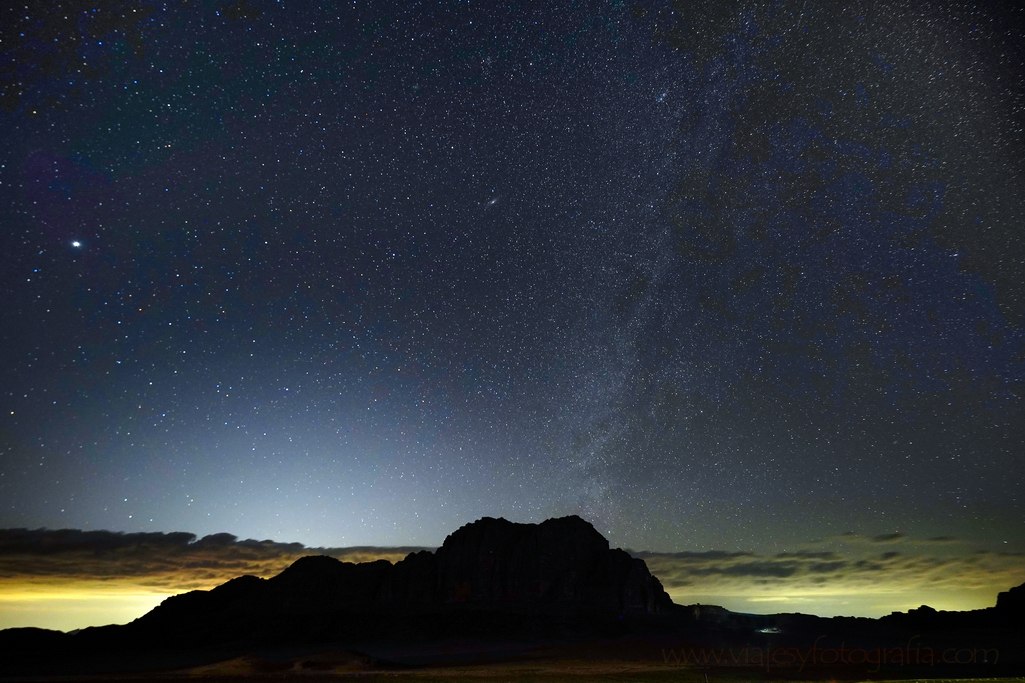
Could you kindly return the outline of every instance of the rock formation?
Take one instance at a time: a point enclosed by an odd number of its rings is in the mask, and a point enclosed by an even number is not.
[[[618,549],[610,549],[607,540],[585,521],[574,516],[532,524],[513,523],[503,519],[483,518],[453,532],[436,552],[416,552],[394,565],[386,561],[353,564],[322,556],[303,557],[275,577],[266,580],[250,576],[237,578],[209,591],[195,591],[170,598],[132,624],[140,633],[206,643],[229,634],[231,638],[285,639],[348,636],[364,633],[383,635],[461,628],[516,630],[516,623],[533,629],[532,617],[555,618],[571,628],[594,620],[607,622],[669,613],[674,606],[658,580],[649,573],[644,562]],[[474,615],[472,625],[466,623],[467,615]]]
[[[619,549],[610,550],[608,542],[588,523],[576,516],[548,520],[540,524],[517,524],[501,519],[485,518],[464,526],[449,536],[435,554],[436,600],[449,604],[469,604],[493,606],[525,606],[534,605],[580,607],[611,613],[657,614],[669,608],[672,603],[658,580],[650,575],[644,562]]]
[[[1025,583],[998,594],[995,608],[998,612],[1008,615],[1014,615],[1020,618],[1025,616]]]

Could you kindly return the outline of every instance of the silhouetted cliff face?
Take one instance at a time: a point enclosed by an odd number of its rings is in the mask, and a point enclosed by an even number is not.
[[[367,648],[415,645],[412,650],[449,657],[450,636],[469,646],[466,662],[478,663],[476,647],[490,640],[571,644],[566,656],[579,659],[579,645],[589,639],[606,649],[609,636],[633,634],[620,642],[641,658],[655,656],[643,633],[654,643],[740,652],[753,647],[824,655],[819,665],[800,659],[777,663],[791,676],[810,679],[877,677],[881,671],[900,677],[1012,676],[1025,672],[1024,585],[1000,594],[996,607],[966,612],[941,612],[925,607],[880,618],[826,618],[797,614],[757,615],[736,613],[711,605],[674,606],[642,562],[614,549],[587,522],[571,516],[534,525],[485,518],[456,530],[436,552],[417,551],[395,565],[382,561],[351,565],[328,557],[304,557],[271,579],[241,576],[211,590],[176,595],[130,625],[90,628],[68,634],[37,629],[0,630],[0,678],[166,670],[293,646],[304,648]],[[939,659],[944,652],[984,653],[981,661],[947,663]],[[825,656],[845,651],[869,652],[869,659],[827,662]],[[870,653],[897,653],[882,669]],[[724,664],[736,678],[736,664]]]
[[[394,566],[386,561],[353,564],[322,556],[301,558],[274,578],[239,577],[210,591],[195,591],[170,598],[134,623],[140,633],[173,634],[186,639],[207,639],[211,634],[229,633],[246,638],[307,637],[370,629],[381,634],[400,628],[412,629],[410,616],[429,624],[431,613],[451,615],[462,613],[502,615],[553,615],[564,619],[666,614],[674,607],[658,580],[651,576],[643,562],[610,545],[589,523],[575,516],[522,525],[502,519],[485,518],[464,526],[449,536],[436,552],[414,552]]]
[[[996,605],[996,610],[1008,616],[1012,615],[1021,618],[1025,618],[1025,583],[998,594]]]
[[[996,605],[992,607],[965,611],[951,611],[937,610],[927,605],[903,612],[894,612],[879,619],[881,623],[911,631],[945,630],[950,631],[984,628],[1004,628],[1008,627],[1019,629],[1021,624],[1025,619],[1025,583],[998,594]]]
[[[464,526],[449,536],[435,555],[439,599],[448,604],[581,606],[604,612],[654,614],[669,609],[672,604],[659,581],[650,575],[643,561],[631,557],[622,550],[610,550],[608,542],[589,524],[578,517],[572,516],[533,524],[517,524],[501,519],[485,518]]]

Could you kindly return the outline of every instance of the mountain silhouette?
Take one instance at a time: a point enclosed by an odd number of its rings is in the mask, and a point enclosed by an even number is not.
[[[35,629],[0,630],[0,677],[186,671],[198,676],[282,674],[292,670],[373,671],[443,662],[449,665],[483,661],[481,657],[533,660],[540,646],[548,656],[579,662],[582,649],[595,662],[615,655],[656,666],[762,666],[746,660],[753,653],[802,653],[814,659],[789,660],[788,677],[813,677],[887,672],[893,677],[951,675],[1009,675],[1025,672],[1025,639],[1020,628],[1025,618],[1025,584],[999,594],[995,607],[965,612],[941,612],[925,606],[879,619],[810,616],[799,614],[756,615],[735,613],[717,606],[674,604],[643,561],[615,548],[587,522],[573,515],[530,525],[486,517],[459,528],[434,552],[417,551],[394,564],[383,560],[356,564],[324,556],[303,557],[272,578],[241,576],[207,591],[194,591],[171,597],[132,623],[64,633]],[[691,661],[694,654],[730,651],[730,661]],[[906,653],[872,670],[872,652]],[[867,654],[859,664],[842,659],[852,647]],[[950,651],[971,662],[940,660]]]
[[[590,524],[575,515],[534,524],[513,523],[504,519],[484,518],[464,526],[448,536],[439,550],[414,552],[394,565],[384,560],[354,564],[323,556],[303,557],[269,580],[243,575],[209,591],[194,591],[169,598],[129,626],[138,639],[199,645],[243,639],[264,642],[354,637],[457,633],[470,628],[476,633],[514,633],[537,629],[608,629],[628,619],[635,620],[670,613],[675,607],[659,581],[649,573],[644,562],[610,545]]]

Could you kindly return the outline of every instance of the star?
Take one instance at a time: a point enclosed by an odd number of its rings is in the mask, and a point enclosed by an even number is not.
[[[870,13],[814,1],[672,3],[674,18],[599,0],[594,3],[428,3],[411,13],[399,2],[342,10],[339,2],[261,3],[263,34],[242,8],[211,21],[174,3],[145,17],[74,17],[56,3],[33,2],[13,30],[20,84],[5,115],[0,206],[17,219],[5,248],[0,490],[0,528],[47,527],[237,535],[334,548],[339,543],[437,546],[453,529],[484,515],[528,522],[579,513],[617,545],[656,550],[726,549],[772,555],[848,529],[871,539],[899,525],[907,538],[959,537],[995,554],[1025,552],[1021,521],[1025,320],[1025,262],[1018,237],[1025,196],[1015,184],[1025,160],[1016,110],[1025,84],[1025,34],[1016,12],[992,2]],[[85,21],[75,49],[54,43],[53,27]],[[880,601],[882,613],[940,599],[914,593]],[[330,46],[356,45],[370,26],[387,27],[341,62]],[[727,576],[758,595],[762,575]],[[181,58],[199,47],[204,57],[179,78]],[[789,591],[825,578],[797,572]],[[153,49],[110,51],[114,41]],[[837,610],[816,598],[801,609]],[[1011,585],[994,573],[993,594]]]

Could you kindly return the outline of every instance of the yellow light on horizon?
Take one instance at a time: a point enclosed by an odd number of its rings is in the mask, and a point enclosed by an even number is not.
[[[174,593],[121,582],[104,582],[88,581],[56,583],[22,583],[6,582],[0,583],[0,628],[31,627],[68,631],[93,626],[127,623],[143,615]]]

